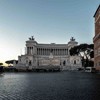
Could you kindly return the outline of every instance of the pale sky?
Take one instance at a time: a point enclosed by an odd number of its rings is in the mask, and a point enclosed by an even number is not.
[[[100,0],[0,0],[0,62],[4,62],[3,63],[7,60],[17,59],[19,54],[24,54],[25,42],[30,36],[34,35],[35,39],[38,43],[54,43],[67,44],[71,37],[73,36],[79,44],[82,43],[93,43],[94,29],[94,20],[93,16],[96,10],[100,3]]]

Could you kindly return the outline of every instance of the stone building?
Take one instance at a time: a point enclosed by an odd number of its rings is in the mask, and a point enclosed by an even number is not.
[[[95,35],[93,39],[94,43],[94,67],[98,70],[100,70],[100,4],[96,11],[94,15],[95,21]]]
[[[14,64],[15,68],[20,70],[21,69],[25,70],[28,69],[47,69],[45,70],[53,69],[70,70],[76,70],[76,69],[81,67],[82,66],[81,64],[81,60],[80,56],[70,56],[69,49],[77,45],[79,43],[74,40],[73,36],[68,43],[69,44],[57,44],[53,43],[49,44],[41,44],[34,40],[33,36],[26,41],[26,51],[25,55],[18,56],[18,64]]]

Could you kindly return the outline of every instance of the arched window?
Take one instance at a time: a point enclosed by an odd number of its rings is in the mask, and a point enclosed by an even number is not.
[[[31,66],[31,59],[29,62],[29,66]]]
[[[74,60],[74,64],[76,64],[76,60]]]

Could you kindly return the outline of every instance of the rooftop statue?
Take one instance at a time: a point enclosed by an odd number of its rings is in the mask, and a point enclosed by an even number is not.
[[[71,37],[70,41],[71,39],[71,41],[75,41],[74,37]]]
[[[30,40],[34,40],[34,36],[32,36],[28,39]]]
[[[31,39],[34,40],[34,36],[33,35]]]

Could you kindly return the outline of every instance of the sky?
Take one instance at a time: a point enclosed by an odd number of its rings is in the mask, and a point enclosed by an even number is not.
[[[28,40],[29,37],[34,36],[35,40],[39,43],[50,43],[67,44],[71,37],[73,36],[79,44],[83,43],[87,43],[89,44],[93,43],[94,31],[94,20],[93,16],[96,10],[100,3],[100,0],[0,0],[0,62],[4,62],[3,63],[8,60],[17,59],[18,59],[18,55],[24,54],[25,45],[25,41]]]

